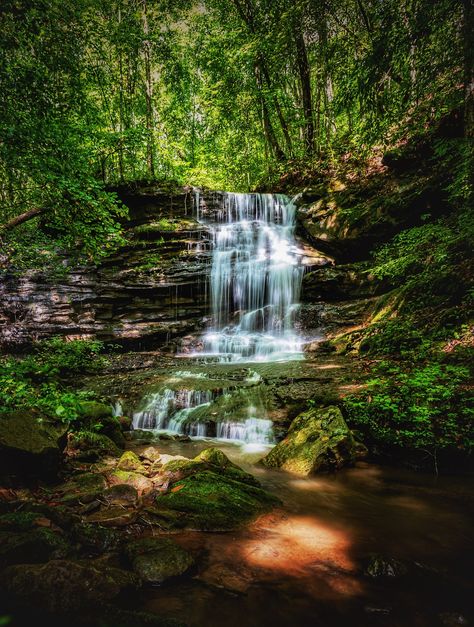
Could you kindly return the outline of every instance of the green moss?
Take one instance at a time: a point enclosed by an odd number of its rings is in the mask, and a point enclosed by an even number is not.
[[[145,468],[138,457],[133,451],[127,451],[123,453],[117,465],[117,470],[128,471],[136,472],[141,473],[145,472]]]
[[[291,424],[287,437],[274,447],[261,463],[269,467],[277,467],[299,475],[306,475],[319,471],[335,470],[354,461],[356,453],[356,443],[340,412],[337,407],[328,407],[320,409],[312,409],[299,415]]]
[[[177,482],[173,487],[170,493],[158,497],[156,501],[157,510],[173,510],[182,514],[178,518],[180,526],[206,530],[222,530],[234,528],[250,520],[259,514],[269,510],[278,502],[277,498],[258,487],[246,484],[224,475],[210,470],[204,470]]]

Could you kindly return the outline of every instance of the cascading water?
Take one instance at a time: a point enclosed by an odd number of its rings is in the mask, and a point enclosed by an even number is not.
[[[303,272],[294,238],[295,216],[295,205],[287,196],[271,194],[249,194],[225,193],[222,208],[217,211],[215,224],[210,223],[213,233],[212,267],[210,281],[211,293],[212,325],[204,337],[204,351],[222,361],[232,362],[245,361],[272,361],[293,359],[302,357],[302,343],[294,329],[294,321],[298,303]]]
[[[195,356],[202,357],[211,356],[213,361],[228,363],[281,361],[302,358],[302,342],[295,331],[295,316],[298,306],[303,270],[294,237],[295,217],[295,204],[285,195],[225,193],[220,207],[216,212],[201,211],[201,199],[198,192],[195,199],[198,219],[210,229],[213,241],[210,285],[212,321],[203,339],[204,350]],[[268,419],[266,408],[261,402],[254,405],[249,389],[257,390],[262,378],[256,371],[244,380],[244,391],[199,389],[199,384],[190,382],[190,378],[203,379],[205,374],[182,371],[169,378],[160,392],[146,396],[141,409],[133,415],[133,426],[137,429],[163,430],[199,437],[215,437],[244,443],[251,446],[271,445],[274,441],[272,421]]]

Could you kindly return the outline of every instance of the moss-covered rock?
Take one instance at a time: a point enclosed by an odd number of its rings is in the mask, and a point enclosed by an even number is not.
[[[56,497],[61,503],[69,505],[89,503],[101,495],[106,486],[106,481],[103,475],[95,473],[82,473],[76,475],[69,481],[55,488]]]
[[[133,509],[129,509],[119,506],[115,506],[113,507],[107,507],[93,513],[87,517],[87,522],[92,524],[97,523],[106,527],[122,527],[134,523],[138,516],[138,512]]]
[[[116,484],[104,491],[102,495],[102,500],[106,502],[107,504],[112,506],[133,507],[137,505],[139,500],[138,490],[134,486],[127,484]]]
[[[107,475],[107,482],[112,486],[119,484],[126,484],[134,487],[140,496],[150,492],[155,488],[152,480],[142,475],[142,474],[130,471],[120,470],[115,470]]]
[[[106,419],[113,417],[112,407],[106,404],[94,401],[82,401],[80,404],[79,412],[82,419],[85,420],[100,422],[101,420]]]
[[[33,410],[24,410],[0,414],[0,473],[24,475],[46,478],[54,478],[58,472],[62,458],[62,452],[66,444],[66,426],[47,419]]]
[[[332,406],[318,409],[312,409],[301,414],[295,418],[291,425],[286,438],[276,445],[261,462],[268,467],[279,468],[301,475],[307,475],[320,471],[332,471],[353,463],[357,453],[356,442],[338,407]]]
[[[71,537],[74,542],[80,545],[82,549],[94,554],[100,554],[113,549],[119,544],[120,536],[114,530],[104,527],[99,524],[82,522],[74,525],[71,531]]]
[[[72,612],[98,606],[117,597],[119,593],[127,589],[136,589],[139,585],[139,579],[134,574],[96,562],[84,562],[65,560],[53,560],[44,565],[24,564],[7,567],[0,577],[0,583],[12,601],[21,606],[28,606],[52,613],[63,613]]]
[[[160,511],[170,527],[184,527],[207,530],[224,530],[234,528],[254,518],[261,513],[268,511],[279,502],[277,498],[259,487],[236,479],[222,471],[206,469],[206,463],[194,461],[193,473],[174,483],[168,493],[157,497],[153,515],[160,517]]]
[[[70,546],[64,537],[59,533],[44,527],[32,527],[28,531],[15,532],[11,530],[0,530],[0,565],[24,563],[39,563],[44,562],[50,559],[56,559],[66,557],[70,551]]]
[[[171,540],[166,538],[142,538],[129,543],[125,546],[125,555],[135,573],[145,582],[153,584],[161,583],[168,579],[182,575],[191,568],[194,562],[193,557],[186,551],[180,547]]]
[[[149,461],[153,463],[159,460],[160,460],[161,455],[160,451],[156,447],[150,446],[149,445],[140,455],[140,457]]]
[[[117,465],[117,470],[137,472],[140,473],[146,470],[139,458],[134,452],[130,451],[126,451],[121,457]]]
[[[95,462],[102,457],[110,455],[118,457],[122,453],[117,444],[104,434],[92,432],[82,432],[79,434],[70,434],[68,450],[77,460]]]

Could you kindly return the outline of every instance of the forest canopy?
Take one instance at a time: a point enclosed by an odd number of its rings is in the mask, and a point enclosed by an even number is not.
[[[316,168],[349,154],[366,156],[373,147],[404,140],[407,127],[415,134],[450,110],[464,108],[465,136],[472,138],[474,128],[471,37],[473,16],[471,0],[212,0],[3,0],[0,11],[0,235],[37,215],[64,245],[80,246],[90,255],[107,252],[120,238],[120,219],[124,211],[108,189],[114,184],[140,180],[173,180],[179,183],[245,191],[290,169]]]

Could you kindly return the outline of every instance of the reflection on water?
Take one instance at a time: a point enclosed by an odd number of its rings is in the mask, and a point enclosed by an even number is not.
[[[467,623],[473,590],[470,570],[474,546],[469,515],[473,494],[466,479],[419,475],[364,464],[333,476],[325,475],[304,479],[251,465],[262,455],[225,443],[219,445],[233,461],[251,470],[266,487],[282,499],[283,507],[264,516],[244,529],[228,533],[181,532],[175,536],[176,541],[198,555],[199,567],[194,579],[145,592],[142,606],[163,616],[181,619],[193,627],[244,627],[337,626],[432,627]],[[408,574],[399,578],[375,579],[363,574],[373,554],[400,560],[407,565]],[[163,452],[193,457],[210,443],[195,441],[190,443],[164,443]]]

